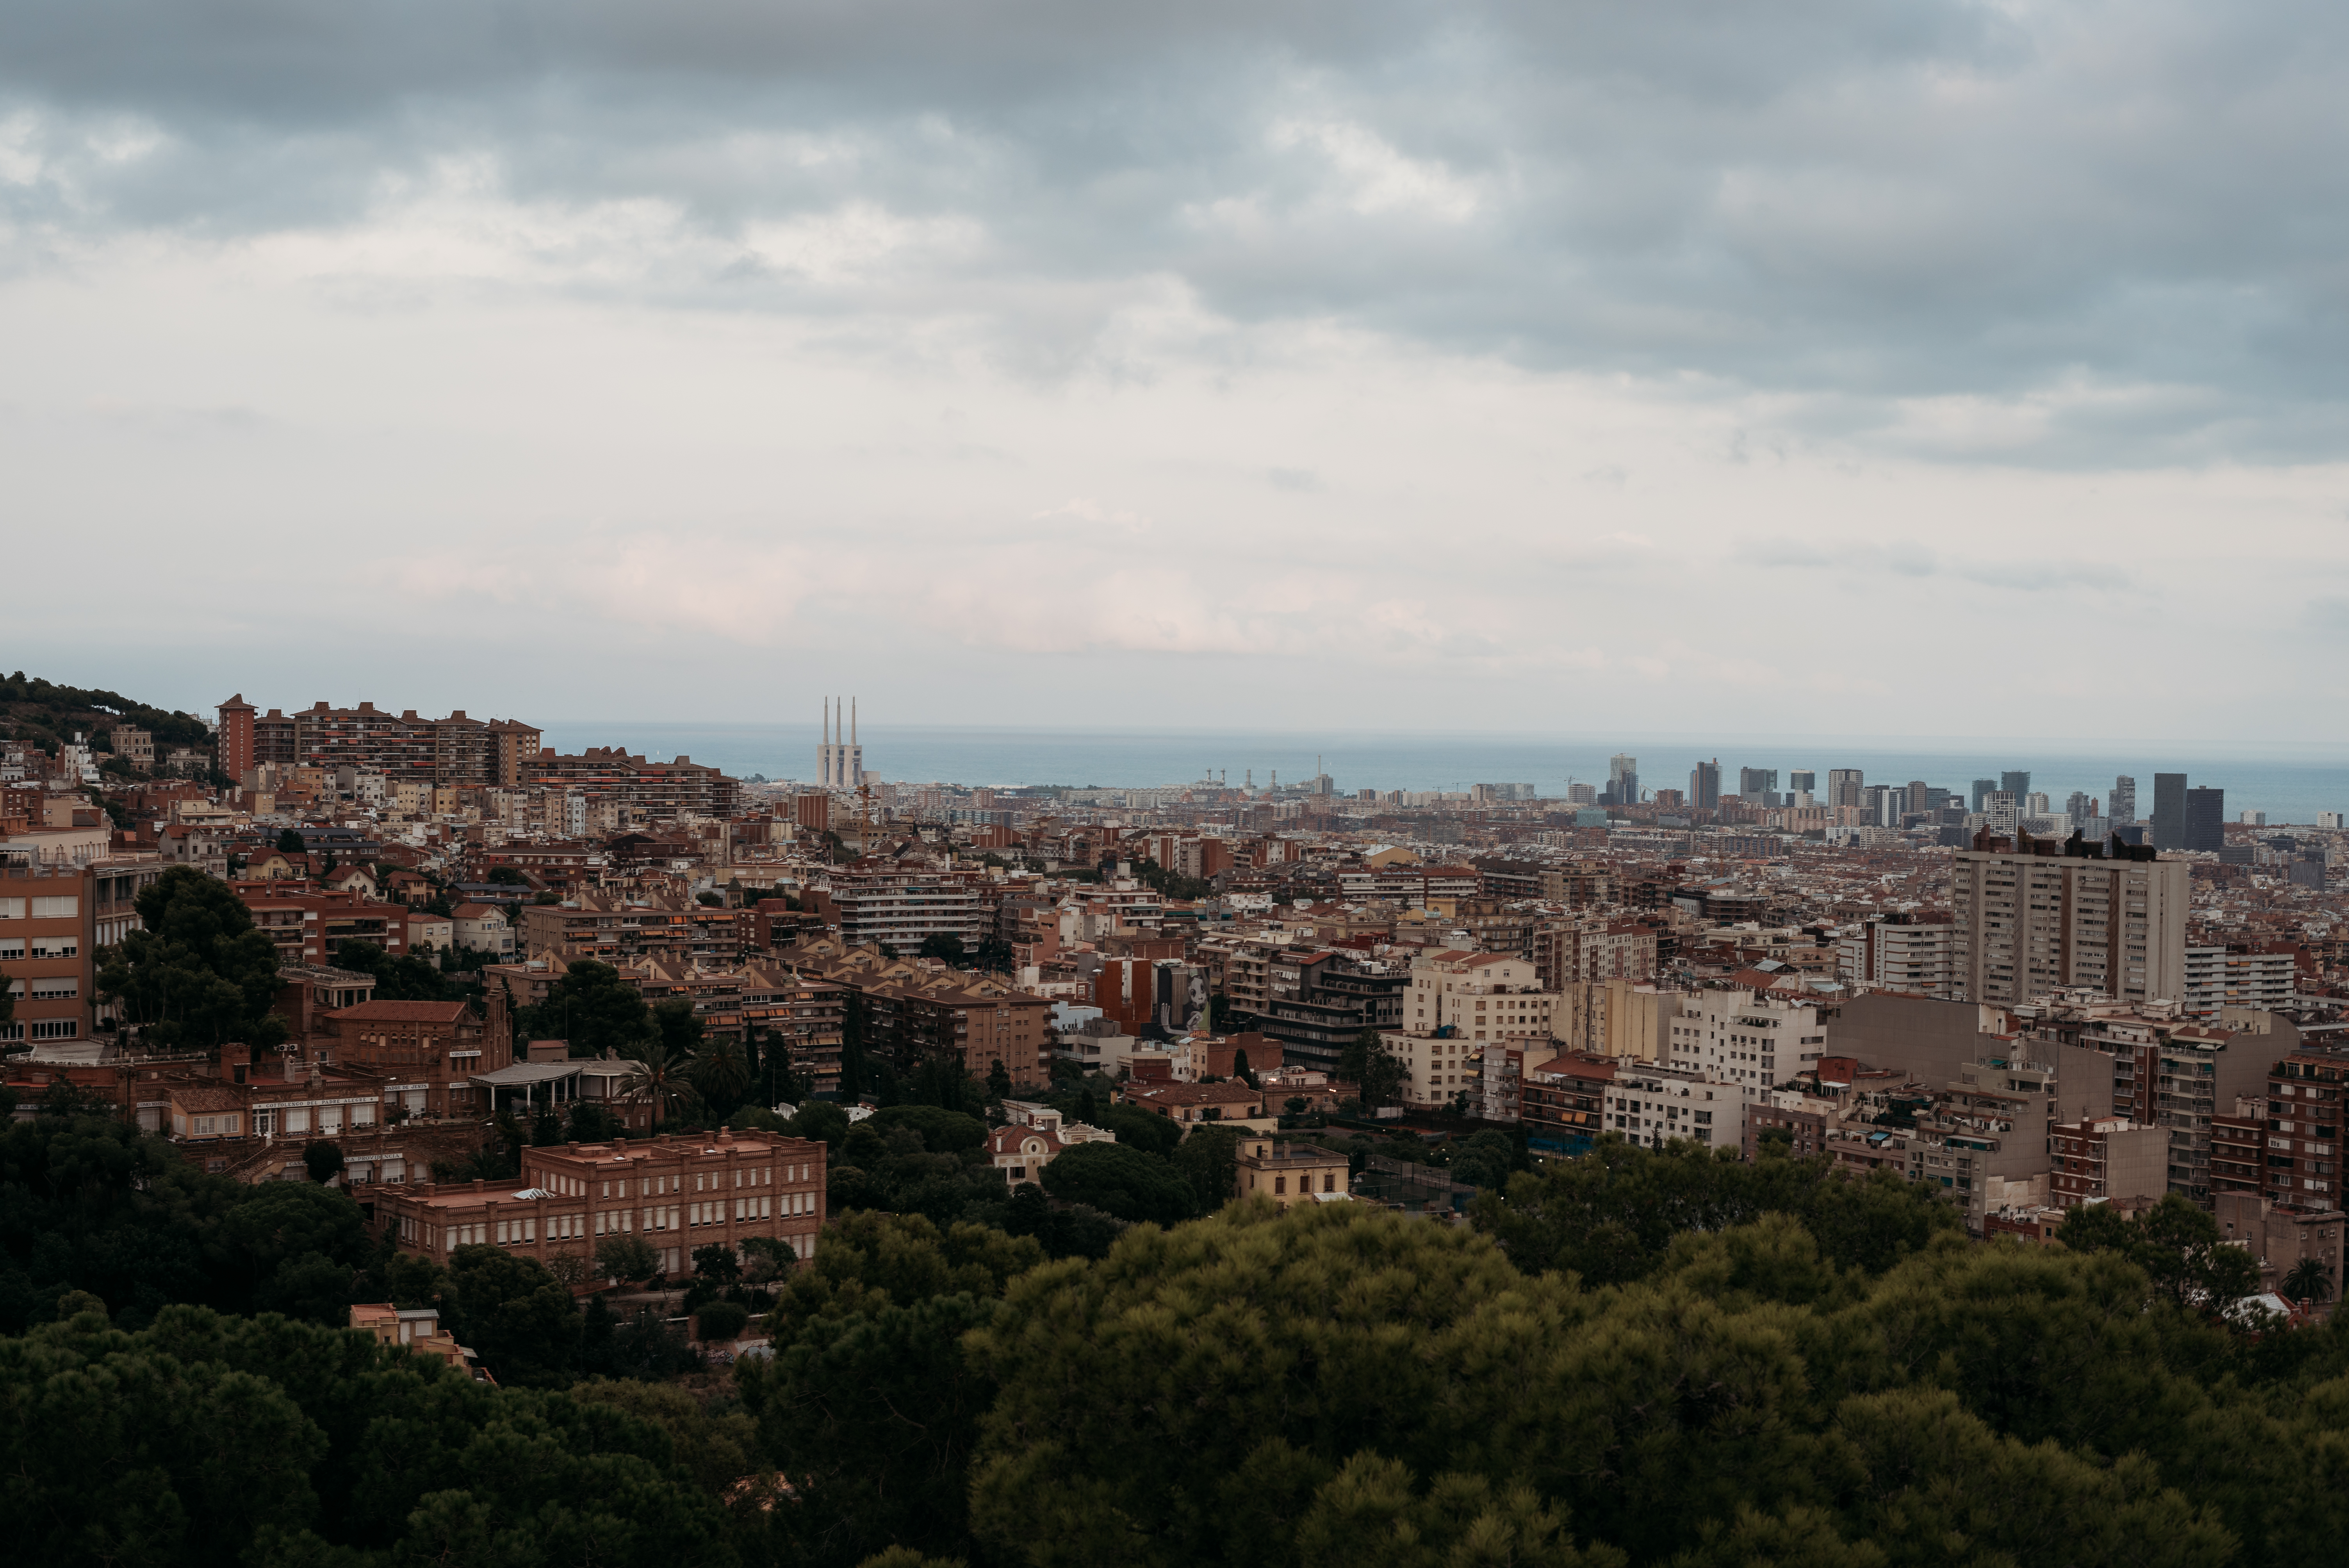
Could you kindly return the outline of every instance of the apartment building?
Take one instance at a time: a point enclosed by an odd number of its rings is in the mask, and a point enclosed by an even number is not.
[[[1688,994],[1665,990],[1649,983],[1610,978],[1603,981],[1565,983],[1552,1013],[1552,1033],[1565,1049],[1589,1055],[1655,1062],[1668,1061],[1671,1026]]]
[[[1446,949],[1418,956],[1412,965],[1409,989],[1402,1000],[1402,1028],[1417,1035],[1450,1027],[1461,1037],[1475,1042],[1552,1037],[1553,1017],[1559,997],[1540,988],[1533,961],[1505,954],[1464,952]]]
[[[836,928],[843,941],[851,944],[885,944],[902,954],[913,954],[931,936],[951,936],[974,948],[983,937],[987,923],[977,882],[955,872],[889,869],[885,871],[835,871],[828,887],[807,893],[808,908]]]
[[[1938,1185],[1965,1212],[1969,1231],[1982,1235],[1986,1213],[2012,1206],[2044,1206],[2050,1200],[2051,1131],[2056,1123],[2061,1075],[2054,1064],[1986,1053],[1939,1089],[1930,1108],[1917,1113],[1913,1179]]]
[[[1607,1104],[1619,1064],[1611,1057],[1572,1051],[1526,1067],[1521,1086],[1521,1121],[1526,1132],[1528,1150],[1537,1158],[1571,1158],[1587,1153],[1614,1113]]]
[[[2343,1054],[2332,1051],[2292,1051],[2272,1065],[2265,1084],[2265,1145],[2262,1157],[2263,1195],[2274,1203],[2326,1211],[2341,1207],[2343,1086],[2349,1074]]]
[[[1837,942],[1836,975],[1846,985],[1898,991],[1940,999],[1955,999],[1957,993],[1957,942],[1953,916],[1939,911],[1872,917],[1847,930]]]
[[[520,1178],[500,1182],[354,1185],[377,1234],[390,1233],[398,1248],[445,1262],[460,1245],[493,1244],[545,1264],[561,1256],[591,1259],[596,1241],[612,1234],[636,1234],[656,1248],[661,1270],[673,1275],[689,1269],[695,1248],[720,1243],[740,1255],[745,1242],[761,1237],[779,1242],[802,1262],[813,1256],[825,1215],[826,1147],[820,1141],[720,1130],[611,1145],[582,1144],[523,1149]]]
[[[1682,994],[1675,1015],[1664,1021],[1665,1061],[1670,1067],[1759,1088],[1772,1087],[1817,1067],[1826,1048],[1827,1030],[1820,1005],[1792,995],[1726,988]]]
[[[667,764],[627,753],[624,748],[591,748],[571,757],[543,748],[523,764],[522,785],[581,798],[591,821],[600,805],[617,814],[621,822],[663,822],[688,817],[723,819],[737,815],[740,801],[740,782],[681,755]]]
[[[1658,967],[1658,932],[1647,922],[1618,918],[1592,917],[1579,920],[1545,923],[1531,934],[1532,957],[1537,982],[1547,990],[1562,990],[1565,984],[1621,978],[1639,982],[1655,979]]]
[[[1472,1103],[1481,1103],[1483,1092],[1483,1054],[1487,1046],[1452,1030],[1440,1032],[1411,1029],[1383,1031],[1380,1038],[1387,1050],[1404,1068],[1400,1098],[1406,1108],[1440,1109],[1453,1105],[1465,1097]]]
[[[716,966],[738,965],[755,946],[757,915],[752,910],[703,905],[691,899],[661,892],[622,894],[583,891],[559,903],[520,906],[522,950],[532,954],[552,953],[564,959],[590,958],[615,965],[654,958]]]
[[[2167,1192],[2169,1138],[2165,1128],[2137,1124],[2124,1116],[2054,1123],[2049,1131],[2050,1180],[2047,1203],[2067,1209],[2095,1202],[2138,1197],[2158,1197]]]
[[[2125,858],[2108,860],[2077,839],[2066,843],[2024,838],[2020,851],[1985,835],[1957,856],[1951,873],[1955,946],[1952,987],[1957,1000],[2020,1005],[2057,990],[2087,989],[2133,1003],[2179,999],[2185,992],[2185,924],[2189,901],[2189,869],[2184,861],[2158,860],[2151,850],[2122,845]]]
[[[95,995],[99,952],[143,926],[134,900],[167,869],[160,861],[146,858],[96,859],[48,863],[0,846],[0,980],[14,1001],[13,1017],[0,1026],[0,1044],[51,1045],[91,1038],[105,1015]]]
[[[1329,950],[1275,952],[1267,962],[1270,997],[1257,1026],[1281,1045],[1284,1061],[1325,1072],[1333,1071],[1347,1047],[1366,1030],[1391,1030],[1402,1026],[1404,998],[1413,977],[1402,965]]]
[[[1614,1076],[1600,1096],[1600,1132],[1613,1132],[1637,1146],[1658,1149],[1675,1140],[1693,1140],[1710,1149],[1740,1149],[1744,1134],[1745,1108],[1755,1101],[1758,1092],[1752,1085],[1721,1081],[1702,1072],[1650,1064],[1619,1063]]]
[[[2185,982],[2179,1000],[2186,1014],[2207,1020],[2219,1018],[2229,1007],[2274,1012],[2292,1008],[2299,982],[2293,953],[2286,944],[2189,946],[2185,953]]]
[[[330,965],[344,940],[364,940],[396,956],[407,953],[409,909],[404,904],[379,903],[359,892],[344,890],[301,890],[274,880],[238,880],[230,883],[252,915],[254,923],[277,946],[281,966]]]

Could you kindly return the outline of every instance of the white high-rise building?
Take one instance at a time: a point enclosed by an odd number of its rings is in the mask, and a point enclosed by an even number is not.
[[[845,704],[850,711],[844,716],[838,714],[834,705],[837,699],[826,699],[823,741],[819,748],[819,784],[825,789],[854,790],[864,783],[861,746],[857,739],[855,706],[854,697]]]
[[[1951,874],[1951,902],[1955,918],[1954,999],[1980,1003],[2025,1004],[2056,990],[2084,987],[2127,1001],[2180,1000],[2185,993],[2185,925],[2189,895],[2188,865],[2183,861],[2142,859],[1969,850],[1959,852]]]

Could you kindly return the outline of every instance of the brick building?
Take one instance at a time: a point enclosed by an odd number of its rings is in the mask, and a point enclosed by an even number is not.
[[[377,1234],[390,1233],[400,1249],[444,1262],[459,1245],[492,1244],[545,1264],[565,1255],[588,1260],[597,1241],[610,1234],[637,1234],[656,1249],[663,1271],[675,1275],[690,1268],[695,1248],[720,1243],[740,1253],[745,1242],[761,1236],[781,1242],[803,1262],[813,1255],[825,1214],[826,1147],[819,1141],[720,1130],[608,1145],[574,1144],[524,1149],[521,1176],[512,1181],[409,1185],[371,1184],[354,1189]]]
[[[511,1064],[487,1059],[487,1027],[465,1002],[370,1000],[324,1015],[335,1063],[367,1070],[382,1078],[384,1100],[403,1106],[409,1114],[466,1117],[487,1114],[491,1107],[485,1091],[470,1081],[474,1076]]]

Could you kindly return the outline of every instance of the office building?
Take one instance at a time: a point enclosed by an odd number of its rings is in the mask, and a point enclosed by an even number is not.
[[[1788,789],[1790,793],[1812,794],[1816,792],[1816,772],[1808,769],[1791,770],[1788,775]]]
[[[2116,825],[2124,825],[2136,820],[2137,807],[2135,780],[2133,776],[2116,776],[2114,786],[2107,798],[2107,816]]]
[[[1823,803],[1830,808],[1857,807],[1863,804],[1862,792],[1865,787],[1864,771],[1857,769],[1828,769],[1827,798]]]
[[[1618,753],[1609,759],[1609,783],[1606,794],[1601,797],[1600,804],[1626,806],[1637,804],[1640,797],[1636,757]]]
[[[1720,799],[1720,764],[1717,758],[1697,763],[1690,777],[1690,805],[1699,809],[1713,809],[1718,807]]]
[[[1750,804],[1775,805],[1778,781],[1778,770],[1742,767],[1739,771],[1739,796]]]
[[[2031,794],[2031,774],[2029,770],[2008,770],[2002,773],[1999,789],[2013,795],[2021,801]]]
[[[2183,773],[2156,773],[2154,777],[2154,804],[2151,820],[2150,842],[2158,850],[2181,850],[2185,848],[2185,824],[2188,776]]]
[[[1971,781],[1969,793],[1969,810],[1978,815],[1986,810],[1985,803],[1991,794],[1999,789],[1997,780],[1984,778],[1977,778]]]
[[[2182,848],[2186,851],[2216,853],[2224,849],[2224,789],[2203,787],[2184,790]]]
[[[1985,847],[1960,851],[1951,873],[1956,948],[1953,982],[1957,1000],[2021,1006],[2058,989],[2085,988],[2134,1003],[2179,999],[2185,993],[2185,928],[2189,896],[2189,866],[2137,850],[2121,859],[2103,859],[2095,844],[2060,845],[2073,853],[2031,852],[2060,846],[2026,841],[2023,851]],[[1983,834],[1977,845],[2006,843]]]

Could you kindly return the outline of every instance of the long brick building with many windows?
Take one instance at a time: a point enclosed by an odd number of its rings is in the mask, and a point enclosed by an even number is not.
[[[802,1261],[812,1257],[825,1215],[826,1146],[820,1141],[721,1130],[611,1144],[576,1144],[523,1149],[519,1180],[461,1184],[365,1185],[354,1190],[377,1234],[392,1233],[398,1248],[445,1262],[457,1246],[492,1243],[547,1264],[564,1255],[591,1260],[597,1242],[609,1235],[636,1234],[655,1248],[666,1274],[688,1271],[696,1248],[720,1243],[740,1254],[746,1241],[764,1237],[780,1242]]]

